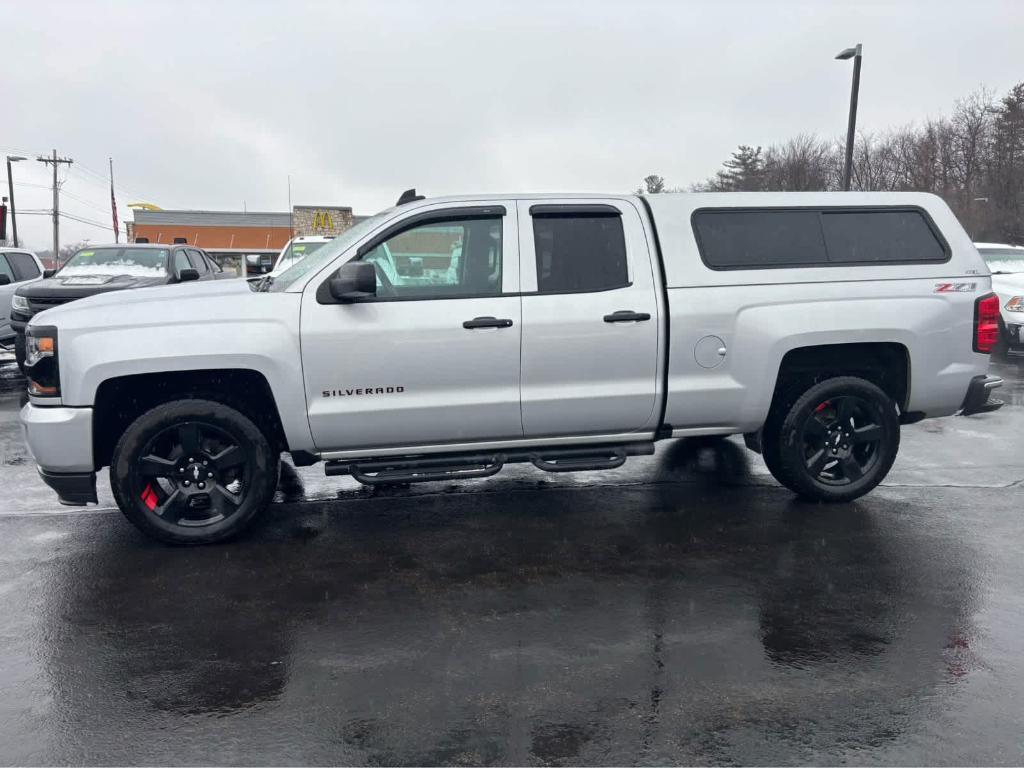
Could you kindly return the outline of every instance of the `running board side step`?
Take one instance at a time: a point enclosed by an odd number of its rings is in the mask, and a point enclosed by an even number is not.
[[[498,453],[442,454],[387,458],[372,458],[343,461],[336,460],[325,462],[325,474],[329,476],[349,475],[359,482],[368,485],[438,481],[484,478],[497,474],[505,464],[529,462],[539,469],[550,472],[564,472],[612,469],[622,466],[629,456],[654,454],[653,441],[603,446],[559,447],[544,449],[511,450]]]

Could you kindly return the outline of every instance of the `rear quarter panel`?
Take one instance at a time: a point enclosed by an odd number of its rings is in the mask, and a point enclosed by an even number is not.
[[[677,434],[746,432],[759,429],[768,413],[782,359],[789,350],[807,346],[864,342],[892,342],[904,345],[910,356],[908,399],[900,407],[938,417],[958,411],[971,378],[987,371],[988,357],[972,350],[974,301],[992,288],[987,269],[954,215],[935,195],[895,193],[721,193],[652,196],[648,198],[659,234],[665,266],[671,327],[666,418]],[[808,206],[914,206],[924,209],[949,246],[951,258],[945,263],[891,264],[719,271],[708,268],[701,259],[690,222],[693,210],[706,207],[785,207]],[[697,344],[710,335],[721,339],[728,352],[715,368],[703,368],[697,361]],[[971,290],[940,291],[943,283],[959,283]]]

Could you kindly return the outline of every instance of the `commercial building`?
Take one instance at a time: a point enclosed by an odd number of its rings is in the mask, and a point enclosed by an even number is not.
[[[225,266],[238,264],[243,256],[255,254],[266,256],[276,255],[292,236],[321,235],[332,237],[342,233],[364,217],[353,215],[352,207],[336,206],[302,206],[293,206],[292,212],[256,212],[181,210],[133,210],[134,221],[126,222],[128,239],[133,242],[169,243],[183,242],[203,248]]]

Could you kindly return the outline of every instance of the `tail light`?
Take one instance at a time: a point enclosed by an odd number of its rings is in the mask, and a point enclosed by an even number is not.
[[[973,348],[975,352],[989,354],[999,340],[999,331],[1000,309],[999,300],[996,294],[991,293],[977,299],[975,303],[974,322],[974,333]]]

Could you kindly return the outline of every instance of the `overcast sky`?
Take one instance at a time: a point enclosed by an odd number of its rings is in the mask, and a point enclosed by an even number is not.
[[[831,60],[836,52],[859,41],[865,45],[859,126],[874,130],[948,112],[954,100],[984,84],[1002,93],[1024,77],[1024,2],[1017,0],[901,2],[763,0],[759,2],[526,2],[299,2],[295,0],[227,2],[28,2],[0,0],[4,33],[0,48],[0,152],[32,155],[53,150],[76,161],[66,176],[62,206],[69,214],[109,224],[108,157],[113,156],[121,219],[131,217],[126,204],[140,200],[168,208],[287,211],[287,175],[295,204],[341,204],[367,214],[392,204],[403,189],[413,186],[426,195],[507,191],[628,191],[647,173],[660,172],[672,186],[709,177],[738,143],[767,144],[803,132],[844,134],[851,64]],[[14,165],[17,207],[25,210],[50,208],[49,171],[35,160]],[[42,250],[52,242],[48,217],[19,215],[21,239]],[[62,242],[112,240],[112,231],[69,221],[62,223]]]

